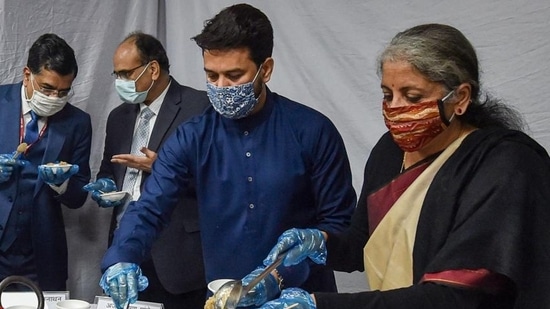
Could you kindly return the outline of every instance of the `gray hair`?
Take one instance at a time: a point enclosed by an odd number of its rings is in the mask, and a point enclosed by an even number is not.
[[[457,29],[449,25],[437,24],[426,24],[413,27],[397,34],[380,55],[378,59],[378,76],[382,75],[382,67],[385,62],[406,61],[429,80],[443,84],[449,92],[463,83],[468,83],[471,87],[471,104],[463,115],[457,116],[462,121],[478,127],[494,126],[518,129],[523,129],[524,121],[519,113],[487,94],[481,99],[481,88],[479,78],[479,68],[478,59],[474,48],[467,38]]]
[[[432,81],[441,83],[447,87],[449,91],[463,83],[469,83],[472,87],[472,99],[476,99],[479,94],[479,73],[478,60],[474,48],[460,31],[450,26],[438,24],[427,24],[414,27],[397,34],[379,57],[378,73],[380,76],[383,62],[406,61],[422,74]]]

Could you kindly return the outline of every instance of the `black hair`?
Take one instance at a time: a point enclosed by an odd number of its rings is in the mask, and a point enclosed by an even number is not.
[[[273,28],[267,16],[262,12],[253,6],[246,4],[237,4],[225,8],[221,11],[213,18],[206,21],[204,28],[201,33],[192,38],[203,51],[208,50],[225,50],[239,48],[248,48],[252,59],[257,66],[261,65],[268,57],[271,57],[273,49]]]
[[[166,71],[168,74],[170,65],[166,52],[162,44],[158,39],[151,35],[144,33],[140,31],[136,31],[129,34],[123,41],[123,42],[133,41],[138,51],[139,56],[142,64],[146,64],[154,60],[158,62],[161,70]]]
[[[68,45],[66,41],[55,34],[48,33],[42,35],[34,42],[29,51],[27,63],[27,66],[33,74],[39,74],[44,69],[50,70],[55,72],[62,76],[65,76],[71,74],[76,78],[78,71],[78,67],[75,56],[74,50]]]

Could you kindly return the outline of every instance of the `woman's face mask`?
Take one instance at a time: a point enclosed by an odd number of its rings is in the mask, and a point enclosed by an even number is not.
[[[210,101],[216,111],[223,116],[232,119],[238,119],[243,118],[249,115],[257,104],[257,99],[254,92],[254,84],[263,65],[260,65],[254,79],[250,82],[244,84],[224,87],[218,87],[211,83],[207,82],[207,93]]]
[[[56,97],[53,95],[49,96],[35,89],[34,84],[35,80],[33,74],[31,74],[31,85],[33,89],[33,94],[30,99],[27,99],[30,108],[38,115],[44,117],[48,117],[53,115],[62,110],[68,101],[70,97],[71,92],[61,97],[58,97],[60,94],[59,90]]]
[[[454,116],[454,114],[448,122],[444,117],[442,105],[451,95],[452,91],[440,100],[419,103],[396,107],[392,107],[388,106],[387,102],[383,101],[383,114],[385,123],[391,134],[394,140],[402,150],[409,152],[416,151],[422,148],[431,141],[447,127]]]
[[[136,91],[136,83],[139,79],[144,73],[147,69],[150,63],[148,63],[138,77],[134,80],[127,80],[119,78],[115,79],[115,87],[120,99],[126,103],[137,104],[144,102],[147,96],[149,91],[152,87],[154,83],[154,79],[152,82],[150,87],[146,90],[140,92]]]

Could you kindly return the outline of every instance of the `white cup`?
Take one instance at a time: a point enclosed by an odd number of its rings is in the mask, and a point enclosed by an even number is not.
[[[82,300],[73,299],[70,299],[66,300],[60,301],[56,303],[56,308],[59,309],[88,309],[92,306],[87,302]]]
[[[224,284],[230,281],[233,281],[230,279],[218,279],[210,282],[207,286],[209,290],[213,293],[214,293]]]

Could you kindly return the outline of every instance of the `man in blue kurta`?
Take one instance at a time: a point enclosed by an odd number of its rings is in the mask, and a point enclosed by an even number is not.
[[[342,138],[330,120],[319,112],[270,91],[266,84],[270,79],[274,64],[271,54],[273,47],[273,32],[268,18],[260,11],[246,4],[227,7],[207,23],[201,34],[193,38],[202,49],[207,80],[207,91],[212,106],[205,113],[182,124],[162,147],[139,200],[129,206],[121,221],[112,245],[105,254],[101,266],[104,273],[101,284],[118,306],[135,301],[134,288],[144,288],[143,279],[139,284],[134,280],[141,274],[138,266],[147,255],[162,226],[166,226],[179,197],[192,183],[196,184],[205,263],[206,279],[210,281],[219,278],[241,278],[260,265],[281,232],[290,227],[313,227],[337,233],[347,227],[356,202],[348,159]],[[335,291],[336,287],[332,270],[304,263],[291,268],[279,267],[274,275],[278,285],[300,286],[311,291]],[[273,294],[273,289],[267,286],[267,294]]]

